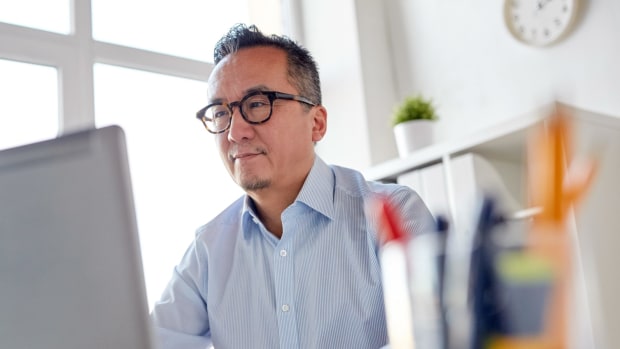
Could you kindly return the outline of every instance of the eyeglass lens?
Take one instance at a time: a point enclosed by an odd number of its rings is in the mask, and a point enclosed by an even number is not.
[[[271,111],[271,103],[268,95],[263,94],[249,95],[241,101],[238,105],[245,120],[251,123],[259,123],[269,118]],[[230,104],[219,104],[213,105],[205,110],[204,119],[203,119],[208,129],[214,132],[219,132],[226,129],[229,126],[233,110],[237,103],[232,103]]]

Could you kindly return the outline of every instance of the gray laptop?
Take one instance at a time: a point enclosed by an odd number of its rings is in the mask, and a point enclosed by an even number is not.
[[[112,126],[100,129],[85,131],[42,142],[0,151],[0,348],[20,349],[24,348],[81,348],[129,348],[136,349],[152,347],[152,332],[150,327],[124,135],[120,127]]]

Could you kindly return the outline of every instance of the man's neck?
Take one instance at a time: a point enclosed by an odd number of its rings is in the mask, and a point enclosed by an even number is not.
[[[303,185],[303,181],[297,186],[287,190],[272,188],[261,189],[256,191],[248,192],[248,194],[253,200],[257,214],[264,225],[272,234],[278,238],[281,238],[283,231],[282,221],[281,216],[283,211],[293,203],[297,197]]]

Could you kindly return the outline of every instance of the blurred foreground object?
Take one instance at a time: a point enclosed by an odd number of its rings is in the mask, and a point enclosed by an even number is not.
[[[377,226],[382,242],[380,250],[380,257],[388,333],[391,349],[431,348],[444,349],[445,337],[445,324],[441,299],[443,275],[443,257],[447,224],[444,218],[438,217],[434,231],[424,231],[408,232],[403,229],[403,223],[398,210],[387,198],[378,198],[374,204],[378,220]]]
[[[414,330],[411,300],[409,285],[409,277],[407,247],[410,239],[401,228],[400,219],[392,205],[386,198],[378,198],[374,208],[378,213],[378,228],[382,244],[380,250],[380,261],[382,269],[382,278],[388,334],[391,349],[409,349],[414,348]]]
[[[546,122],[541,124],[534,132],[528,144],[528,195],[531,207],[540,207],[542,211],[533,218],[528,234],[526,244],[527,252],[532,256],[548,263],[552,267],[553,281],[543,333],[539,336],[497,339],[491,347],[495,348],[569,348],[569,323],[573,317],[569,307],[574,306],[574,293],[573,286],[575,246],[570,224],[574,208],[587,191],[594,179],[598,165],[597,161],[594,157],[577,160],[573,159],[571,124],[570,117],[567,112],[558,106]]]

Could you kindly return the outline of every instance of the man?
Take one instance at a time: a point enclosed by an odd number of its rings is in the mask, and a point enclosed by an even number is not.
[[[164,348],[205,348],[212,344],[217,348],[379,348],[388,343],[378,253],[379,248],[376,218],[365,209],[369,200],[376,195],[386,196],[400,209],[406,231],[415,234],[429,229],[432,219],[420,198],[410,189],[399,185],[368,182],[356,171],[326,164],[314,153],[314,145],[324,137],[327,125],[327,110],[322,106],[318,70],[309,52],[286,37],[265,36],[254,26],[236,25],[219,41],[215,49],[215,65],[208,82],[209,103],[197,115],[213,135],[222,160],[233,180],[247,193],[210,222],[198,229],[195,240],[175,270],[173,277],[153,311],[152,317]]]

